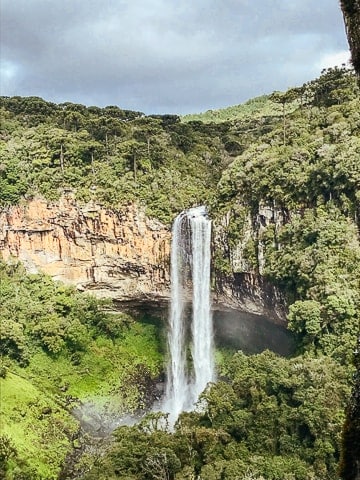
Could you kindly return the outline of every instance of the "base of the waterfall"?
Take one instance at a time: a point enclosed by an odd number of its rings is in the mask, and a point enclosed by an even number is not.
[[[196,403],[189,403],[180,407],[178,405],[174,405],[172,401],[165,399],[163,403],[157,403],[159,404],[154,406],[153,412],[160,413],[164,414],[165,421],[164,422],[163,428],[173,430],[174,427],[180,415],[185,412],[189,412],[194,411],[196,407]]]
[[[181,397],[182,398],[171,396],[167,397],[166,395],[161,399],[155,402],[153,406],[152,412],[157,413],[162,413],[166,417],[165,428],[173,430],[176,423],[182,413],[197,412],[201,412],[205,409],[201,400],[201,395],[205,389],[210,388],[212,383],[216,381],[215,377],[206,387],[206,385],[198,391],[195,389],[193,384],[189,384]]]
[[[82,431],[93,438],[103,438],[110,437],[113,431],[117,428],[123,426],[130,426],[134,425],[140,421],[149,413],[153,411],[155,405],[157,405],[161,402],[164,395],[164,383],[160,378],[157,383],[153,383],[150,390],[142,399],[136,407],[129,409],[123,402],[122,398],[115,394],[109,395],[98,395],[81,400],[74,399],[74,405],[71,411],[72,415],[78,420]]]
[[[115,429],[121,426],[130,426],[135,424],[144,416],[145,412],[141,411],[134,413],[125,413],[121,410],[117,411],[106,404],[101,405],[96,401],[89,400],[78,404],[72,411],[73,416],[79,421],[81,429],[87,434],[95,438],[105,438],[111,435]]]

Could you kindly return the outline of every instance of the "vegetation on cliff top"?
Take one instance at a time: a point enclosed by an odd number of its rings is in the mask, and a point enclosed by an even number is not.
[[[324,72],[320,78],[301,87],[252,101],[230,113],[218,113],[226,120],[219,123],[205,123],[201,121],[182,121],[176,116],[145,116],[138,112],[125,111],[115,106],[100,108],[68,103],[57,105],[35,97],[1,97],[2,120],[0,146],[1,156],[0,187],[0,202],[4,205],[16,203],[25,196],[41,194],[50,199],[58,198],[64,190],[74,189],[78,200],[94,199],[113,208],[120,207],[126,202],[136,201],[146,205],[147,213],[169,224],[177,211],[201,202],[212,203],[225,195],[224,186],[217,193],[217,185],[221,177],[232,172],[227,168],[238,154],[261,154],[273,159],[274,166],[255,173],[256,183],[250,175],[248,185],[255,185],[260,181],[259,190],[254,191],[255,198],[263,193],[265,183],[269,185],[268,197],[273,187],[266,174],[267,169],[274,180],[279,169],[286,167],[278,183],[286,182],[290,185],[301,164],[310,164],[299,177],[299,191],[293,201],[298,202],[311,189],[310,198],[328,191],[331,186],[332,165],[328,158],[333,153],[325,148],[327,144],[332,145],[340,168],[335,177],[342,181],[348,170],[351,181],[355,181],[350,152],[353,157],[358,153],[357,132],[358,99],[354,73],[344,68],[335,68]],[[349,153],[343,158],[340,153],[345,145]],[[317,186],[315,181],[323,174],[325,179]],[[344,185],[337,194],[345,193],[349,185]],[[270,148],[262,152],[265,144]],[[290,197],[295,194],[293,187]]]
[[[2,98],[3,123],[1,141],[0,200],[4,208],[38,193],[53,201],[65,190],[72,189],[80,202],[94,199],[115,209],[132,200],[144,204],[149,214],[167,223],[182,209],[201,202],[209,205],[215,223],[223,229],[221,240],[216,246],[214,265],[218,277],[236,274],[233,256],[250,221],[253,233],[243,248],[245,270],[263,275],[283,292],[289,307],[289,326],[297,335],[297,354],[288,361],[268,352],[249,357],[239,353],[221,369],[222,380],[203,393],[198,412],[182,414],[174,432],[160,430],[161,415],[153,415],[136,427],[121,427],[107,453],[84,478],[170,479],[203,478],[207,480],[249,478],[304,480],[337,478],[336,471],[340,453],[341,433],[346,402],[350,392],[351,360],[359,327],[360,303],[360,113],[359,91],[352,71],[343,67],[325,70],[319,78],[298,88],[257,99],[241,107],[182,120],[174,116],[147,116],[113,107],[100,108],[69,104],[55,105],[37,98]],[[159,359],[154,338],[125,317],[109,317],[96,302],[40,277],[26,277],[16,267],[1,267],[4,290],[4,337],[1,351],[8,357],[8,383],[18,374],[35,387],[59,394],[57,369],[70,379],[63,385],[70,394],[81,398],[104,389],[120,389],[137,371],[133,364],[145,364],[151,378],[159,372]],[[9,472],[21,467],[13,448],[17,447],[28,468],[34,468],[28,454],[6,437],[3,441],[3,454]],[[110,358],[118,357],[114,379]],[[126,393],[135,403],[139,401],[138,392]],[[85,365],[91,365],[92,375],[84,373]],[[131,357],[132,345],[139,346]],[[265,207],[271,216],[263,215]]]

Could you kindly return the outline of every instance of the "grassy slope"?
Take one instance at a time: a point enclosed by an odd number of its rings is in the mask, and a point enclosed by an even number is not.
[[[76,432],[78,428],[77,422],[70,416],[67,411],[56,402],[52,396],[38,388],[28,379],[9,373],[5,379],[0,379],[1,391],[1,433],[11,438],[12,442],[16,449],[19,460],[10,462],[7,478],[16,478],[19,473],[25,470],[31,471],[35,478],[51,480],[57,478],[59,464],[71,447],[71,438]]]
[[[245,103],[216,110],[211,110],[201,113],[184,115],[182,118],[182,122],[200,121],[206,123],[220,123],[226,121],[240,120],[241,119],[250,118],[254,119],[269,116],[278,116],[282,115],[282,109],[281,105],[277,105],[269,99],[269,95],[263,95],[247,101]],[[287,106],[287,114],[296,109],[295,101],[293,104]]]
[[[78,422],[69,415],[69,411],[65,406],[67,398],[75,397],[83,402],[91,401],[101,411],[105,406],[117,415],[133,410],[141,404],[137,383],[139,370],[150,378],[159,374],[162,363],[156,332],[154,326],[134,323],[123,337],[114,341],[105,337],[98,337],[81,356],[75,366],[67,355],[52,357],[39,350],[32,357],[27,368],[11,366],[5,379],[1,379],[1,413],[2,419],[1,432],[10,438],[18,453],[17,458],[9,462],[5,479],[16,479],[18,473],[30,469],[31,477],[46,480],[56,479],[65,456],[72,447],[72,442],[79,427]]]

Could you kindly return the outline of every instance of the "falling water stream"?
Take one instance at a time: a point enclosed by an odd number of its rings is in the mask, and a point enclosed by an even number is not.
[[[169,413],[170,423],[174,423],[181,412],[192,409],[200,394],[209,382],[214,381],[213,338],[213,331],[210,298],[210,260],[211,222],[207,217],[206,208],[201,206],[184,211],[175,220],[172,233],[171,266],[171,303],[168,334],[169,356],[166,391],[163,409]],[[185,311],[186,299],[189,286],[192,290],[191,352],[191,362],[187,358],[188,344]]]

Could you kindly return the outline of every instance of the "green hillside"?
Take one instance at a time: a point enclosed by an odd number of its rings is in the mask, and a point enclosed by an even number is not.
[[[281,116],[281,108],[277,108],[271,100],[269,95],[264,95],[249,100],[242,104],[237,105],[215,110],[209,110],[205,112],[196,114],[188,114],[181,117],[181,120],[186,123],[196,121],[200,121],[204,123],[218,123],[239,120],[259,118],[269,116]],[[296,108],[296,103],[292,108],[292,110]]]

